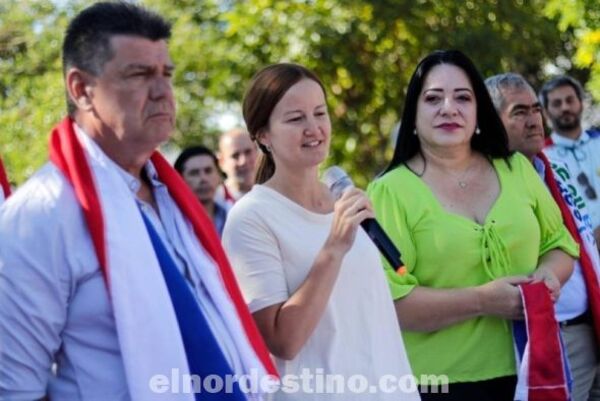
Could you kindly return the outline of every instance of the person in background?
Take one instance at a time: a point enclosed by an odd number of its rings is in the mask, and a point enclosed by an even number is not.
[[[219,235],[221,237],[229,207],[220,203],[215,200],[215,194],[217,189],[222,183],[222,173],[219,168],[217,158],[213,151],[204,146],[193,146],[183,150],[174,163],[174,168],[183,178],[204,208],[207,213],[212,220]]]
[[[583,198],[564,164],[550,161],[542,152],[545,143],[542,111],[542,107],[533,89],[522,76],[514,73],[505,73],[488,78],[485,82],[495,107],[507,131],[510,149],[524,154],[531,162],[560,207],[563,218],[573,237],[578,240],[580,248],[580,256],[575,262],[573,274],[561,289],[561,295],[555,306],[557,319],[560,323],[562,336],[566,346],[573,382],[572,401],[598,400],[600,392],[598,380],[599,351],[598,347],[600,330],[596,336],[594,328],[600,329],[600,290],[598,276],[600,269],[600,262],[587,209]]]
[[[264,154],[257,173],[257,184],[233,206],[227,220],[223,236],[223,244],[234,268],[246,301],[282,375],[320,374],[341,377],[345,380],[359,374],[375,387],[387,375],[398,378],[411,374],[394,310],[377,249],[360,227],[360,221],[373,216],[372,207],[365,193],[355,188],[348,190],[336,201],[325,184],[319,182],[319,166],[327,159],[331,138],[331,128],[324,86],[314,73],[300,65],[281,63],[263,68],[252,79],[243,101],[243,115],[251,136]],[[419,400],[414,388],[406,393],[396,386],[388,394],[382,391],[353,393],[346,387],[337,395],[334,388],[327,392],[321,385],[321,392],[305,388],[295,393],[280,392],[275,394],[275,400],[379,400]]]
[[[217,193],[217,200],[224,201],[231,205],[249,191],[253,186],[255,181],[257,154],[256,146],[251,139],[247,131],[241,128],[235,128],[222,134],[219,140],[219,150],[218,155],[219,165],[221,169],[226,175],[226,181],[220,188]]]
[[[558,298],[561,286],[569,277],[578,248],[562,222],[559,210],[528,160],[521,155],[509,152],[506,133],[490,99],[483,81],[470,59],[458,50],[434,51],[419,63],[409,83],[398,140],[392,160],[383,175],[370,184],[368,189],[378,220],[401,252],[407,273],[400,276],[386,262],[386,271],[411,364],[416,375],[447,375],[450,385],[447,394],[420,393],[423,400],[459,400],[464,401],[513,400],[517,380],[511,321],[524,317],[523,305],[518,285],[536,281],[545,283],[554,300]]]
[[[584,93],[580,83],[570,76],[565,75],[554,78],[544,84],[539,94],[540,101],[547,117],[551,121],[552,132],[548,140],[545,152],[551,159],[565,163],[573,176],[580,194],[583,194],[590,216],[597,245],[600,245],[600,135],[600,130],[596,128],[584,130],[581,123],[581,118],[583,111],[583,101]]]

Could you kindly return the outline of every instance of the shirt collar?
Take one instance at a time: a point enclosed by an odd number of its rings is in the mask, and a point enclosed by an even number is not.
[[[574,140],[560,135],[555,132],[552,132],[551,137],[553,144],[563,147],[572,148],[580,146],[588,142],[590,139],[588,132],[584,130],[578,139]]]
[[[120,166],[107,156],[94,140],[86,134],[84,130],[75,123],[73,123],[77,137],[83,145],[86,150],[94,160],[102,164],[107,164],[112,166],[127,185],[131,192],[135,195],[137,194],[141,186],[140,180],[126,171]],[[151,161],[149,159],[145,164],[144,168],[152,187],[160,187],[165,185],[159,181],[157,172]]]
[[[545,171],[546,167],[542,160],[538,156],[534,156],[533,161],[533,165],[539,176],[544,180],[545,176]]]

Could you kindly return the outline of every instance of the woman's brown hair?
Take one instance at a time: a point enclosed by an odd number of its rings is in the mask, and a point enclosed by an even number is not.
[[[256,142],[262,153],[259,159],[259,165],[256,175],[256,183],[261,184],[273,176],[275,169],[274,161],[271,153],[259,140],[260,136],[268,126],[271,114],[276,105],[290,88],[303,79],[310,79],[318,83],[326,94],[326,92],[322,83],[315,73],[300,65],[289,63],[278,63],[264,68],[255,74],[250,83],[243,100],[243,115],[247,128],[252,140]]]

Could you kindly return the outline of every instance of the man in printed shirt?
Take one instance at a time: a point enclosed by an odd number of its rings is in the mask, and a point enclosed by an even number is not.
[[[599,321],[597,312],[600,304],[597,275],[600,267],[600,263],[587,210],[577,187],[570,183],[569,170],[559,163],[550,163],[542,152],[544,145],[544,137],[542,107],[533,90],[522,76],[512,73],[507,73],[488,78],[485,82],[492,99],[507,131],[511,150],[519,151],[529,158],[547,186],[561,189],[560,195],[551,192],[559,205],[565,219],[565,213],[569,213],[578,227],[571,233],[579,242],[581,254],[575,265],[573,274],[561,290],[561,294],[555,306],[556,314],[566,346],[573,379],[572,401],[599,400],[600,388],[597,378],[600,373],[598,355],[598,338],[593,331]],[[554,174],[547,174],[550,167]]]

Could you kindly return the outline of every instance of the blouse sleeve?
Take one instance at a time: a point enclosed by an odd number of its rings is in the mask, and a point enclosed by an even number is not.
[[[228,216],[224,229],[222,243],[232,266],[246,302],[252,313],[273,305],[285,302],[289,297],[287,285],[280,252],[276,238],[266,225],[259,215],[245,208],[238,210],[234,207]]]
[[[529,161],[523,155],[517,154],[513,158],[516,162],[514,168],[521,169],[524,180],[524,187],[529,189],[534,200],[534,212],[539,223],[541,236],[539,253],[540,257],[549,251],[555,249],[560,249],[574,258],[579,258],[579,248],[566,227],[563,222],[560,210],[547,188]]]
[[[388,182],[385,182],[380,179],[370,184],[367,191],[372,203],[379,223],[400,251],[402,260],[406,268],[406,273],[401,275],[392,268],[385,258],[382,258],[386,277],[394,300],[404,297],[410,293],[419,283],[416,277],[412,274],[416,261],[416,251],[406,218],[406,212],[404,207],[395,194],[390,190]]]

